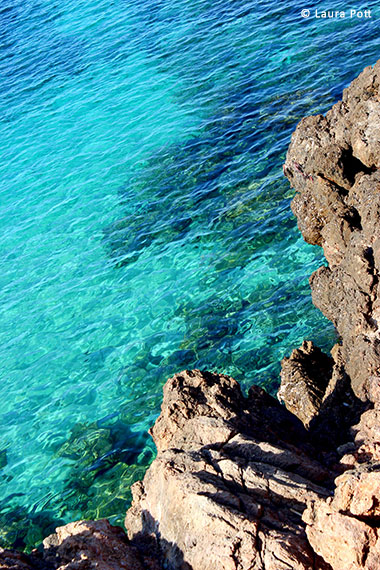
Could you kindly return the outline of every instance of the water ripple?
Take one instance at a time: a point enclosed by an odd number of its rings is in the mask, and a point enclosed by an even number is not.
[[[155,452],[146,432],[158,415],[164,379],[183,368],[200,367],[232,374],[246,386],[255,381],[273,391],[278,384],[279,360],[307,336],[328,349],[334,341],[333,329],[311,305],[307,277],[322,261],[320,252],[302,242],[289,209],[291,193],[280,171],[291,133],[302,115],[326,111],[357,72],[377,59],[377,21],[302,21],[297,2],[203,0],[86,2],[39,0],[29,2],[4,0],[0,12],[0,116],[2,121],[0,171],[0,229],[2,253],[0,257],[0,353],[4,370],[0,387],[0,412],[3,428],[0,442],[1,544],[31,548],[59,524],[83,517],[106,517],[120,523],[130,500],[130,484],[142,477]]]

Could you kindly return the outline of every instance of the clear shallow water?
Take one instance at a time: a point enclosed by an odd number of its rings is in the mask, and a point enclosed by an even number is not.
[[[0,109],[2,124],[0,135],[0,298],[1,418],[0,475],[0,543],[31,547],[61,522],[86,517],[106,517],[120,523],[128,504],[130,483],[142,477],[155,452],[146,432],[159,413],[162,386],[168,376],[184,368],[206,368],[231,374],[246,387],[255,382],[274,390],[278,384],[279,360],[308,337],[327,349],[335,342],[333,329],[311,304],[307,278],[322,262],[321,251],[302,242],[289,208],[291,194],[281,169],[291,132],[302,115],[326,111],[353,77],[377,59],[377,15],[366,21],[303,21],[296,2],[156,1],[101,1],[3,0],[0,11]],[[342,2],[333,9],[348,9]]]

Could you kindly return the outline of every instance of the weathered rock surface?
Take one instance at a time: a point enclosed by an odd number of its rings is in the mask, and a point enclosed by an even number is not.
[[[305,240],[322,246],[329,266],[318,269],[310,278],[313,301],[334,324],[341,338],[341,344],[334,346],[331,379],[323,396],[320,390],[321,383],[326,386],[325,378],[315,366],[311,372],[304,366],[298,372],[295,357],[284,363],[281,393],[294,396],[284,403],[290,408],[297,409],[297,396],[317,393],[308,409],[309,417],[300,416],[312,433],[315,423],[323,433],[324,421],[335,415],[341,422],[343,433],[348,426],[340,412],[346,407],[351,424],[361,407],[347,385],[364,404],[359,422],[351,430],[352,442],[340,447],[342,474],[336,478],[334,495],[326,499],[311,499],[303,515],[308,539],[314,550],[335,570],[380,569],[380,427],[380,331],[378,322],[380,302],[378,288],[380,265],[379,247],[380,243],[380,91],[380,61],[372,68],[367,68],[344,92],[342,101],[336,104],[325,116],[308,117],[302,120],[292,138],[284,170],[297,194],[291,205]],[[331,400],[333,376],[339,379],[341,397]],[[335,443],[339,443],[336,430],[332,429],[331,433]],[[324,403],[330,391],[330,404],[324,410]]]
[[[380,174],[378,170],[380,163],[380,101],[379,97],[380,65],[379,61],[373,68],[368,68],[344,91],[343,98],[324,116],[307,117],[301,121],[292,137],[284,169],[286,175],[297,192],[292,204],[292,208],[297,217],[299,227],[306,241],[323,247],[329,267],[323,266],[313,274],[310,281],[313,301],[334,324],[342,340],[343,361],[354,391],[358,398],[364,400],[368,399],[368,378],[378,372],[380,359],[380,333],[378,325],[380,302],[378,291],[380,228]]]
[[[308,430],[309,438],[322,450],[334,450],[351,439],[350,430],[351,426],[358,421],[361,414],[368,406],[359,400],[353,392],[349,378],[345,370],[342,347],[337,344],[333,347],[330,358],[309,341],[305,341],[299,349],[295,349],[289,358],[285,358],[282,362],[281,381],[278,397],[286,405],[287,409],[299,418]]]
[[[301,517],[307,501],[312,498],[316,501],[329,495],[330,472],[316,459],[317,453],[307,441],[307,435],[301,423],[274,399],[257,387],[252,388],[247,398],[243,397],[239,385],[230,377],[194,370],[176,375],[165,384],[162,411],[152,432],[159,453],[143,480],[133,486],[134,503],[126,518],[129,538],[137,544],[148,539],[161,556],[161,564],[170,569],[241,569],[270,570],[330,568],[316,558],[307,541]]]
[[[106,519],[96,521],[79,521],[57,528],[55,533],[46,538],[43,542],[43,549],[39,551],[35,550],[29,555],[0,549],[0,569],[15,570],[89,570],[93,569],[102,570],[158,570],[159,566],[154,558],[150,557],[150,553],[143,553],[130,544],[124,531],[119,527],[113,527]]]
[[[334,360],[323,352],[310,341],[305,341],[300,348],[294,350],[289,358],[285,358],[282,362],[281,380],[282,380],[278,395],[279,400],[285,402],[288,409],[302,421],[305,427],[309,427],[311,422],[317,415],[322,405],[326,390],[332,375]]]

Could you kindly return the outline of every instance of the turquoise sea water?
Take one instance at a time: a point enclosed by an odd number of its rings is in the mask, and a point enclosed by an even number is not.
[[[155,451],[146,432],[159,413],[163,383],[170,375],[185,368],[205,368],[230,374],[247,386],[255,382],[275,391],[279,376],[279,360],[308,337],[327,349],[335,342],[332,326],[312,307],[307,278],[323,261],[319,250],[303,243],[289,208],[291,193],[281,168],[292,131],[302,115],[326,111],[353,77],[378,58],[378,18],[373,5],[372,19],[328,21],[300,18],[300,9],[320,7],[316,2],[301,6],[295,1],[121,0],[2,0],[0,11],[0,150],[0,298],[0,356],[2,368],[0,387],[0,544],[30,548],[60,523],[83,517],[105,517],[120,523],[130,500],[129,484],[142,477]],[[333,9],[350,9],[340,1]]]

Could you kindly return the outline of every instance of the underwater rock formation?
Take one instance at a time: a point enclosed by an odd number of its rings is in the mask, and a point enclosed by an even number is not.
[[[334,324],[340,337],[329,357],[308,341],[283,361],[279,396],[285,407],[259,387],[253,385],[245,397],[238,383],[229,376],[196,370],[183,372],[166,381],[161,414],[150,431],[159,452],[142,481],[133,484],[133,503],[125,518],[128,536],[105,521],[70,523],[44,541],[44,548],[29,555],[0,550],[0,568],[27,570],[31,568],[68,570],[95,568],[194,570],[373,570],[380,568],[380,330],[380,299],[378,293],[380,261],[380,63],[368,68],[344,91],[343,98],[326,115],[303,118],[294,133],[283,170],[297,193],[291,205],[305,240],[323,247],[328,265],[317,270],[310,279],[313,301]]]

